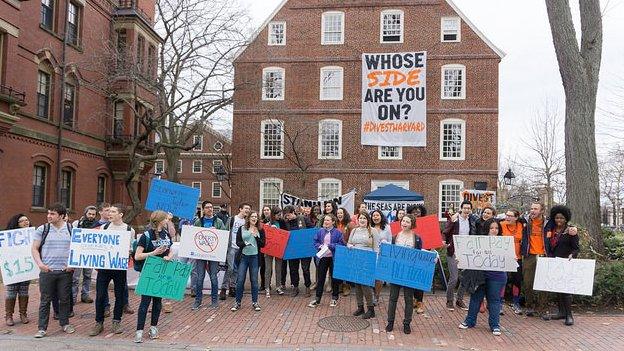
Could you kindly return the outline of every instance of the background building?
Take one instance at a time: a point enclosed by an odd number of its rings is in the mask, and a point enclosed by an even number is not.
[[[232,160],[233,164],[233,202],[250,201],[256,206],[278,204],[281,191],[309,198],[320,196],[332,197],[356,188],[358,192],[357,201],[377,187],[392,183],[423,194],[426,205],[431,213],[444,213],[451,204],[459,205],[461,189],[497,190],[498,131],[498,66],[503,55],[461,12],[451,1],[316,1],[290,0],[283,2],[258,31],[253,41],[236,59]],[[360,140],[361,110],[361,58],[363,53],[389,53],[427,51],[427,147],[382,147],[362,146]]]

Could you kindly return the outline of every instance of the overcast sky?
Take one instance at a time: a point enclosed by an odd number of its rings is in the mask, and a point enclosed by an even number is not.
[[[507,54],[500,65],[500,84],[499,143],[502,160],[524,151],[517,144],[521,137],[527,138],[526,127],[535,111],[546,103],[559,106],[562,111],[565,105],[564,95],[551,36],[544,0],[527,0],[519,1],[497,0],[455,0],[455,2],[471,21],[497,46]],[[624,0],[602,0],[604,38],[597,124],[597,139],[599,153],[603,153],[618,140],[614,136],[614,128],[620,127],[604,111],[624,110]],[[281,2],[281,0],[239,0],[247,7],[257,27],[266,19]],[[614,103],[619,100],[619,107]],[[614,92],[619,90],[619,96]],[[624,132],[624,126],[619,132]]]

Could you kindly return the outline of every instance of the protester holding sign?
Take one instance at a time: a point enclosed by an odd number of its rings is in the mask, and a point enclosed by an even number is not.
[[[543,204],[534,202],[531,206],[528,220],[523,232],[521,247],[523,259],[523,277],[525,301],[525,314],[530,317],[542,312],[545,308],[546,302],[546,294],[542,292],[533,290],[537,258],[546,254],[545,247],[545,228],[546,220],[544,216],[545,209]]]
[[[379,210],[375,210],[371,213],[372,227],[378,231],[379,235],[380,243],[392,243],[392,235],[388,221],[384,214]],[[373,297],[374,305],[377,305],[384,282],[376,280],[374,289],[374,293]]]
[[[335,228],[336,217],[330,213],[325,215],[322,221],[323,225],[314,238],[314,244],[318,252],[315,258],[318,262],[318,283],[316,289],[316,298],[307,305],[313,308],[320,305],[325,283],[325,278],[328,272],[331,280],[332,292],[332,299],[330,303],[330,307],[336,307],[339,294],[339,287],[341,283],[339,280],[333,278],[333,259],[335,252],[336,245],[344,246],[345,244],[342,233]]]
[[[249,213],[251,210],[251,205],[247,203],[241,203],[238,208],[240,210],[238,214],[230,218],[227,228],[230,232],[230,245],[228,249],[227,262],[228,267],[225,273],[221,288],[219,299],[224,301],[226,298],[226,289],[229,289],[228,296],[232,297],[236,297],[235,286],[236,286],[238,262],[236,260],[239,248],[236,243],[236,234],[239,228],[243,226]]]
[[[87,268],[76,268],[73,273],[72,290],[72,300],[75,304],[78,300],[78,295],[81,275],[83,278],[81,290],[81,296],[80,300],[84,303],[92,303],[93,299],[89,296],[90,292],[92,277],[92,273],[93,269]],[[90,205],[85,208],[82,217],[72,223],[73,227],[78,228],[93,228],[97,217],[97,206]]]
[[[459,326],[460,329],[472,328],[476,326],[479,310],[484,297],[486,298],[489,318],[488,320],[490,329],[495,336],[501,336],[500,321],[500,313],[502,306],[501,290],[505,286],[507,278],[506,272],[498,271],[482,271],[484,283],[480,283],[476,289],[471,294],[468,313],[464,321]],[[500,236],[502,232],[500,224],[495,219],[491,218],[483,222],[483,226],[488,228],[488,235],[493,236]]]
[[[150,229],[145,232],[138,240],[136,252],[134,257],[138,270],[141,270],[146,259],[150,256],[155,256],[160,257],[167,261],[171,260],[174,252],[170,250],[173,241],[166,229],[167,221],[167,213],[160,210],[155,210],[150,216]],[[151,340],[158,338],[158,330],[157,326],[162,308],[162,298],[142,295],[137,317],[137,325],[134,342],[141,343],[147,314],[150,303],[152,304],[151,321],[151,325],[148,334]]]
[[[520,217],[519,211],[514,209],[508,209],[505,214],[505,221],[501,222],[503,236],[513,236],[516,252],[516,257],[518,264],[518,268],[516,272],[509,273],[509,281],[511,281],[512,288],[513,304],[512,308],[515,314],[521,314],[522,312],[520,305],[520,295],[522,283],[522,264],[521,245],[523,228],[523,224],[519,221]]]
[[[281,281],[283,261],[281,258],[272,256],[268,254],[264,254],[265,268],[265,288],[266,298],[270,297],[271,284],[273,269],[273,264],[275,261],[275,284],[277,295],[284,295],[284,286]],[[263,212],[263,224],[271,226],[280,229],[281,225],[281,210],[278,206],[274,206],[270,211],[269,215],[267,218]]]
[[[7,326],[14,326],[15,324],[13,317],[16,302],[19,301],[19,308],[20,320],[22,324],[28,324],[29,320],[27,316],[27,309],[29,297],[29,292],[30,280],[7,285],[5,293],[5,321]],[[11,217],[7,225],[6,230],[25,228],[29,228],[31,224],[29,219],[23,214],[18,214],[12,217]]]
[[[265,234],[261,224],[258,212],[251,211],[244,225],[238,229],[236,236],[236,243],[240,251],[240,260],[238,272],[236,291],[236,302],[230,311],[236,311],[240,309],[247,272],[249,272],[251,283],[251,288],[252,306],[255,311],[261,310],[258,300],[258,255],[261,249],[265,244]]]
[[[311,257],[305,258],[288,259],[288,264],[290,272],[290,278],[293,288],[291,295],[292,297],[296,297],[299,293],[299,283],[300,279],[299,274],[299,267],[301,266],[303,273],[305,289],[305,297],[310,297],[311,295],[310,289],[311,283],[310,269]],[[283,209],[284,221],[284,227],[283,229],[291,231],[309,228],[314,228],[314,225],[305,217],[296,215],[294,207],[289,205]]]
[[[371,227],[371,219],[369,214],[365,211],[358,214],[358,226],[351,233],[347,246],[349,248],[355,248],[369,250],[378,252],[379,248],[379,242],[380,240],[378,231]],[[356,297],[358,308],[353,314],[354,316],[358,316],[362,315],[362,318],[367,319],[375,317],[374,305],[373,303],[372,290],[370,287],[360,284],[355,284]],[[364,299],[366,299],[367,307],[367,312],[364,311]]]
[[[424,307],[424,291],[415,288],[414,295],[415,296],[414,303],[414,307],[416,310],[417,314],[422,314],[425,312]],[[422,204],[418,204],[416,205],[412,205],[407,208],[407,213],[412,215],[416,218],[423,217],[427,215],[427,211],[426,207]]]
[[[347,209],[341,207],[337,211],[337,222],[336,226],[339,231],[343,234],[343,239],[345,243],[348,242],[350,234],[352,230],[355,226],[351,221],[351,217]],[[341,289],[343,296],[349,296],[351,289],[351,284],[347,282],[343,282],[341,285]]]

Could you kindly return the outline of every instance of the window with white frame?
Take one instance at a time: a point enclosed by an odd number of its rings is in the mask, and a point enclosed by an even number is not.
[[[221,160],[214,160],[213,159],[212,164],[213,162],[212,173],[216,174],[218,172],[219,168],[223,166],[223,161]]]
[[[163,174],[165,170],[165,161],[163,160],[156,160],[154,164],[154,170],[155,174]]]
[[[333,199],[339,197],[342,193],[342,184],[341,180],[337,179],[329,178],[325,178],[318,181],[318,199],[322,200],[329,199]]]
[[[378,159],[381,160],[401,160],[402,158],[402,147],[398,146],[379,146],[378,149]]]
[[[458,17],[441,17],[441,42],[461,42],[461,19]]]
[[[343,68],[331,66],[332,67],[325,67],[321,68],[320,79],[320,100],[343,100]]]
[[[286,22],[270,22],[268,26],[268,45],[275,46],[281,46],[286,45]]]
[[[222,189],[221,184],[220,182],[212,182],[212,197],[215,198],[220,198],[221,196]]]
[[[213,146],[214,150],[218,152],[222,150],[223,148],[223,143],[219,141],[218,141],[216,142],[215,142]]]
[[[280,205],[280,195],[283,190],[283,181],[278,178],[267,178],[260,180],[260,199],[259,208],[263,208],[265,206],[271,207]]]
[[[400,10],[386,10],[381,13],[381,17],[380,22],[381,22],[380,31],[380,43],[403,43],[404,27],[404,12]]]
[[[194,148],[193,146],[193,151],[202,151],[203,147],[203,135],[194,135],[193,138],[193,142]]]
[[[274,120],[266,120],[261,122],[261,159],[283,159],[284,128],[283,121]]]
[[[440,160],[465,160],[465,121],[458,119],[445,119],[440,122]]]
[[[344,12],[326,12],[322,14],[322,45],[344,44]]]
[[[319,124],[319,135],[318,158],[321,159],[341,159],[342,124],[341,120],[322,120]]]
[[[176,171],[178,172],[176,173],[182,173],[183,166],[183,162],[182,160],[178,160],[177,167]]]
[[[192,187],[196,189],[199,189],[199,195],[201,198],[202,194],[202,186],[201,182],[192,182]]]
[[[275,67],[270,67],[263,69],[263,77],[262,96],[263,100],[284,100],[285,76],[285,71],[283,68]]]
[[[194,160],[192,166],[192,173],[202,173],[202,169],[203,165],[202,160]]]
[[[444,180],[439,183],[439,218],[443,219],[450,208],[453,208],[457,211],[462,200],[461,195],[461,191],[463,188],[463,182],[456,180]]]
[[[465,99],[466,93],[466,68],[464,65],[454,64],[451,64],[442,66],[442,84],[441,99]]]

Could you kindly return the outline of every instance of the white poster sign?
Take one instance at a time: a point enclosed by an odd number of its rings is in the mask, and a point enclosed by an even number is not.
[[[587,259],[574,259],[538,257],[533,290],[565,293],[579,295],[586,295],[591,296],[593,293],[593,289],[595,266],[595,260]]]
[[[68,260],[68,267],[119,270],[128,270],[130,242],[131,231],[119,231],[77,228],[73,228],[70,246],[70,254]]]
[[[182,229],[180,244],[178,255],[180,257],[199,259],[210,261],[225,262],[227,255],[229,235],[229,231],[225,230],[220,230],[213,228],[206,228],[184,225]]]
[[[335,202],[338,208],[344,207],[349,213],[354,213],[355,205],[355,195],[357,191],[353,190],[336,198],[330,199],[313,200],[301,198],[291,194],[286,193],[282,193],[280,197],[280,207],[283,208],[288,205],[307,207],[319,206],[322,209],[325,201],[330,201]]]
[[[515,251],[514,240],[513,236],[489,236],[467,235],[454,235],[453,239],[456,257],[459,261],[458,266],[459,269],[465,269],[495,271],[516,272],[518,267]]]
[[[2,276],[3,284],[6,285],[37,279],[40,271],[32,256],[31,250],[35,229],[34,227],[28,228],[0,231],[0,268]]]
[[[376,146],[409,146],[422,147],[426,146],[426,115],[427,111],[426,100],[426,70],[427,52],[405,52],[403,53],[366,53],[362,55],[362,105],[361,128],[361,144]]]
[[[364,202],[366,205],[369,213],[375,210],[380,210],[387,218],[389,222],[393,221],[396,217],[397,211],[402,209],[406,211],[408,207],[413,205],[424,204],[424,201],[389,201],[367,200],[365,198]]]

